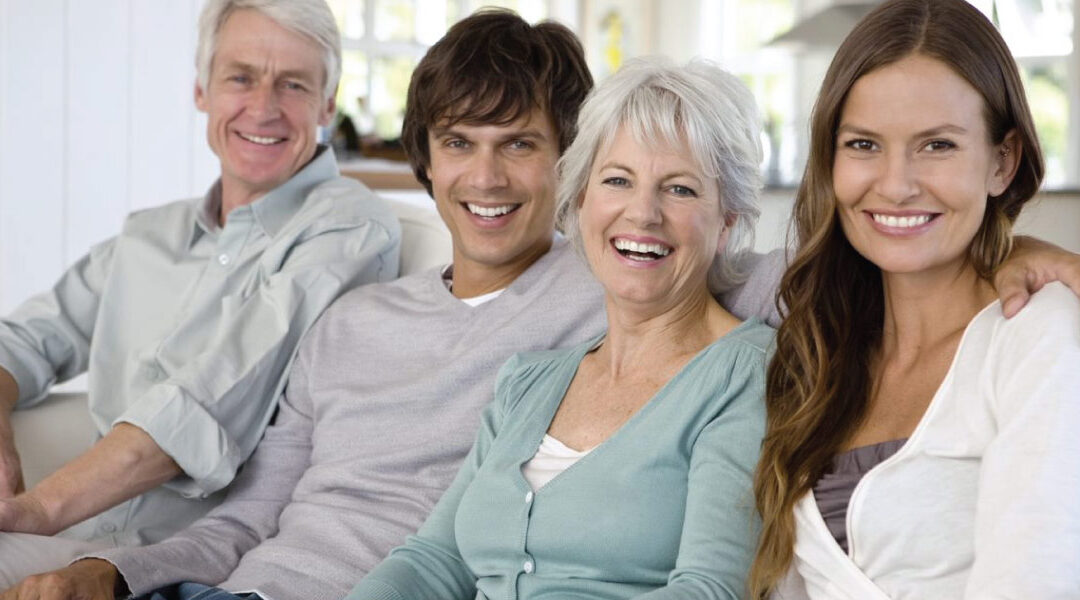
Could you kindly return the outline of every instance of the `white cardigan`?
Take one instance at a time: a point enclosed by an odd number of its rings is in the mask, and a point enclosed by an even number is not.
[[[898,600],[905,599],[1080,599],[1080,302],[1066,286],[1055,282],[1033,296],[1029,305],[1010,321],[1003,318],[999,302],[986,307],[969,323],[947,374],[910,439],[898,452],[869,472],[855,488],[847,514],[849,553],[845,555],[827,530],[811,492],[797,502],[795,558],[792,569],[772,597],[788,599]]]

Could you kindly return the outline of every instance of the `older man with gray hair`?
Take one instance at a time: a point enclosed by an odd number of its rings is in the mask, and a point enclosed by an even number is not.
[[[207,142],[220,160],[221,176],[205,196],[131,214],[119,235],[95,247],[66,273],[52,290],[32,298],[0,322],[0,532],[0,567],[0,590],[29,574],[65,565],[74,555],[94,549],[156,542],[187,526],[215,505],[271,419],[299,338],[328,304],[342,292],[358,284],[395,278],[397,271],[400,230],[392,212],[362,185],[339,175],[333,151],[317,143],[318,126],[330,123],[342,61],[336,22],[324,0],[209,0],[200,17],[195,102],[208,116]],[[50,384],[89,371],[89,409],[101,437],[88,451],[25,492],[10,424],[11,410],[31,407],[47,395]]]

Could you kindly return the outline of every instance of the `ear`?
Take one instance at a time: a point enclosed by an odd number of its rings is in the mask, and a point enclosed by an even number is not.
[[[208,99],[200,83],[197,80],[194,87],[194,98],[197,109],[202,112],[208,112]]]
[[[324,127],[329,126],[333,119],[336,113],[336,103],[337,87],[335,87],[334,91],[326,101],[319,115],[318,124]]]
[[[1007,133],[1002,143],[995,147],[992,159],[992,168],[987,188],[990,196],[999,196],[1009,187],[1018,169],[1023,150],[1019,137],[1015,129]]]
[[[718,238],[716,253],[720,254],[724,252],[730,237],[731,230],[736,223],[738,219],[737,215],[732,214],[725,217],[724,222],[724,228],[722,229]]]

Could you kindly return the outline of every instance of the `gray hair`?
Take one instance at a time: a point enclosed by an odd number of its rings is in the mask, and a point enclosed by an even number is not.
[[[709,288],[714,293],[722,292],[744,281],[747,275],[738,268],[738,256],[752,245],[754,228],[760,212],[757,204],[761,183],[760,163],[762,159],[760,118],[754,97],[739,79],[707,61],[695,60],[678,67],[663,57],[646,57],[631,60],[590,94],[579,113],[577,137],[559,162],[560,179],[557,194],[557,217],[560,228],[580,250],[579,214],[580,204],[596,157],[608,148],[620,126],[625,126],[638,142],[647,145],[662,143],[676,147],[685,143],[704,174],[718,179],[721,211],[725,217],[735,217],[726,248],[714,261],[709,273]]]
[[[196,65],[199,84],[204,91],[208,87],[212,62],[217,46],[219,32],[229,16],[237,10],[246,9],[254,10],[271,19],[286,29],[311,39],[323,50],[323,55],[325,83],[323,93],[323,100],[332,98],[339,82],[342,62],[340,36],[334,16],[324,0],[208,0],[201,13],[198,25],[198,39],[196,53]]]

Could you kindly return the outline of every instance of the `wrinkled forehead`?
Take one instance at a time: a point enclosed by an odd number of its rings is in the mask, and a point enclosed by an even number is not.
[[[668,152],[682,156],[691,162],[707,177],[717,178],[719,171],[714,162],[707,158],[708,154],[703,148],[701,143],[696,143],[677,112],[672,111],[670,115],[661,114],[648,118],[636,118],[632,115],[625,115],[620,119],[612,119],[599,138],[593,160],[594,166],[599,159],[609,154],[620,132],[624,133],[640,146],[662,152]]]

